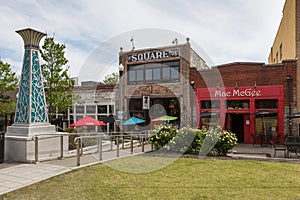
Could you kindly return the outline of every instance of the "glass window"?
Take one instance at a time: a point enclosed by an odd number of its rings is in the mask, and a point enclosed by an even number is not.
[[[218,100],[204,100],[202,101],[201,102],[201,108],[204,109],[220,109],[220,101]]]
[[[76,116],[76,121],[81,120],[79,119],[83,119],[83,116]]]
[[[86,106],[86,113],[95,113],[96,111],[96,106],[89,105],[91,106]]]
[[[258,109],[270,108],[277,109],[278,107],[278,100],[276,99],[270,99],[268,100],[255,100],[255,108]]]
[[[230,100],[226,101],[227,105],[227,109],[249,109],[250,103],[250,101],[248,100]]]
[[[153,71],[153,80],[160,80],[161,76],[160,78],[160,68],[154,68]]]
[[[146,69],[146,78],[145,76],[146,80],[152,80],[153,78],[152,79],[153,69]]]
[[[179,65],[179,61],[175,61],[173,62],[153,63],[149,63],[142,65],[140,65],[128,66],[128,80],[129,84],[137,84],[142,83],[153,82],[160,83],[162,78],[164,82],[173,82],[178,80],[179,82],[179,69],[180,71]]]
[[[80,105],[81,106],[76,106],[76,113],[84,113],[84,106]]]
[[[175,67],[172,67],[171,70],[171,79],[178,79],[179,77],[179,66]]]
[[[98,106],[98,113],[103,113],[107,114],[107,105],[102,105]]]
[[[169,80],[170,78],[170,67],[164,67],[163,70],[163,79],[165,80]]]
[[[217,114],[214,116],[202,117],[201,119],[201,123],[202,127],[200,128],[204,129],[204,128],[208,130],[212,129],[218,126],[220,126],[220,119],[219,114]]]
[[[129,71],[129,75],[128,78],[129,76],[129,81],[136,81],[135,71],[131,70]]]
[[[137,73],[136,76],[137,74],[136,80],[138,81],[142,81],[144,79],[143,74],[143,70],[140,70],[140,69],[135,72]]]
[[[270,114],[272,115],[256,116],[255,120],[255,124],[256,134],[259,135],[277,135],[278,133],[278,119],[277,114]]]

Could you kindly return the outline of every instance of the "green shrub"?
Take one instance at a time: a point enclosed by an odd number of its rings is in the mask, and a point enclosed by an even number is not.
[[[203,142],[204,138],[203,130],[195,129],[188,127],[184,127],[179,130],[177,134],[170,142],[170,147],[172,151],[181,152],[189,154],[195,154],[199,153],[199,151]]]
[[[226,156],[229,151],[230,150],[234,148],[234,147],[237,143],[237,138],[235,134],[229,131],[225,130],[221,131],[219,136],[217,144],[215,146],[220,156]]]
[[[164,124],[164,125],[155,126],[154,130],[149,133],[150,142],[154,147],[157,150],[162,148],[168,144],[171,151],[180,152],[188,154],[198,154],[201,156],[207,156],[205,155],[214,156],[226,156],[229,151],[237,144],[237,139],[234,133],[230,132],[231,131],[222,130],[220,126],[210,130],[202,129],[201,130],[188,127],[184,127],[179,130],[177,128],[168,126]]]
[[[155,126],[153,130],[150,131],[149,136],[150,142],[154,147],[157,150],[163,148],[167,143],[168,145],[169,141],[173,139],[176,134],[177,134],[178,130],[176,127],[171,127],[165,124],[163,124],[161,125]]]
[[[231,132],[226,130],[222,130],[220,126],[206,132],[205,135],[206,136],[205,140],[208,140],[205,142],[208,142],[211,148],[213,144],[214,145],[212,150],[210,151],[217,151],[218,155],[221,156],[226,156],[230,149],[231,150],[237,143],[237,138],[235,134]]]

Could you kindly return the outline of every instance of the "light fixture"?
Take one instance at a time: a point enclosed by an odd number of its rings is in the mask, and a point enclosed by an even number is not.
[[[235,88],[236,89],[238,89],[238,85],[236,81]]]
[[[254,84],[254,89],[256,89],[257,85],[256,84],[256,80]]]
[[[119,65],[119,76],[121,77],[123,75],[124,67],[122,63]]]
[[[119,65],[119,71],[121,71],[119,72],[124,71],[124,67],[122,63]]]

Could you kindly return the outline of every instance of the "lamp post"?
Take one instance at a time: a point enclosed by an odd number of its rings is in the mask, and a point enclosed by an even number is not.
[[[288,99],[288,109],[289,107],[288,113],[289,117],[292,113],[292,101],[291,103],[292,97],[291,92],[292,92],[291,88],[292,84],[291,84],[293,79],[292,78],[290,75],[287,75],[286,78],[287,83]],[[288,123],[288,135],[291,135],[292,133],[292,120],[293,119],[289,118]]]
[[[194,89],[195,81],[193,80],[191,81],[190,82],[191,88],[190,92],[191,90],[190,95],[190,100],[191,116],[191,125],[194,129],[195,128],[194,123],[194,102],[195,104],[194,100],[195,94]]]
[[[120,107],[119,108],[120,124],[120,130],[123,131],[122,122],[123,124],[123,77],[124,67],[122,63],[119,66],[119,92],[120,96],[119,103]]]

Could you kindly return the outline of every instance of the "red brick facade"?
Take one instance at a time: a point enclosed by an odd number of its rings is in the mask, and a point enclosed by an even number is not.
[[[289,108],[296,110],[297,103],[296,100],[296,86],[297,60],[287,60],[280,64],[265,65],[264,63],[244,63],[238,62],[217,66],[207,70],[199,70],[191,69],[190,77],[190,81],[194,81],[194,87],[197,93],[198,111],[198,116],[202,116],[203,112],[207,112],[206,114],[217,112],[218,114],[217,124],[219,124],[225,129],[230,129],[238,123],[240,123],[239,128],[234,128],[238,133],[240,138],[240,142],[252,143],[256,134],[266,133],[266,128],[261,126],[260,118],[252,114],[258,111],[267,108],[263,107],[259,107],[258,104],[264,101],[270,101],[277,102],[274,107],[269,109],[275,113],[269,121],[269,133],[279,135],[280,139],[283,139],[283,135],[288,133],[289,129],[287,117],[289,113]],[[261,92],[261,94],[254,96],[248,96],[244,94],[238,95],[231,95],[239,89],[245,91]],[[202,106],[206,103],[210,104],[207,100],[211,102],[215,100],[220,103],[217,108],[212,106]],[[229,105],[233,102],[241,102],[246,105],[235,108]],[[199,128],[203,127],[203,117],[199,117]],[[295,134],[298,130],[295,123],[292,128]],[[288,85],[287,76],[291,76],[292,80]],[[228,97],[225,96],[228,91]],[[287,92],[290,91],[290,96]]]

